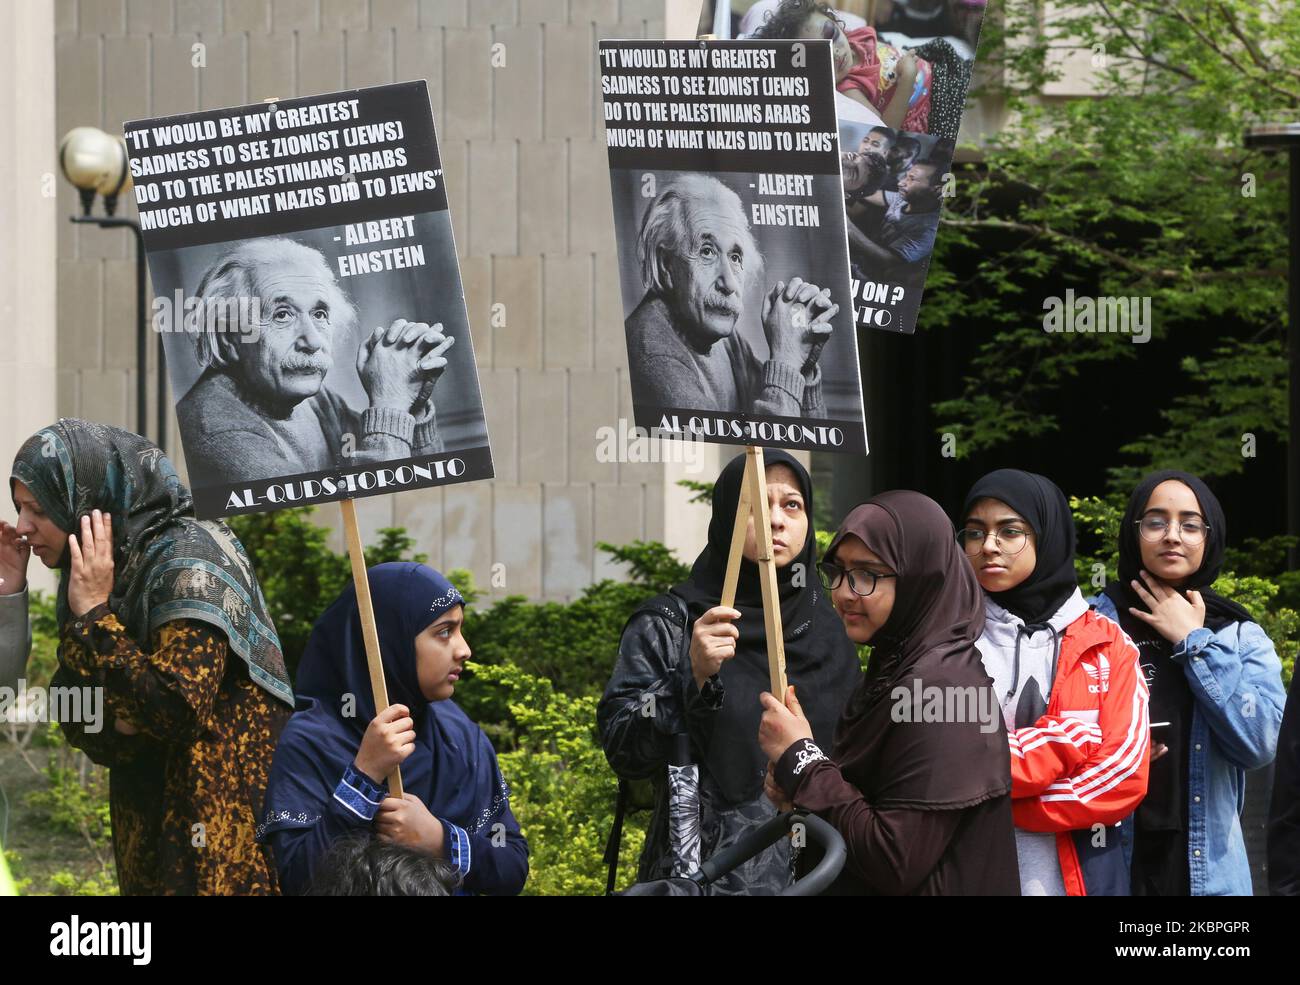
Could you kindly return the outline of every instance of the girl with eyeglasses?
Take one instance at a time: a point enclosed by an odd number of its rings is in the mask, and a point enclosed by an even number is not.
[[[848,514],[828,550],[823,568],[849,639],[873,647],[867,674],[850,696],[826,752],[809,724],[793,687],[782,702],[765,692],[758,740],[770,761],[767,796],[783,810],[793,805],[816,813],[838,828],[848,847],[848,862],[829,894],[906,895],[1018,895],[1006,735],[975,645],[984,621],[979,589],[952,536],[952,527],[939,505],[916,491],[893,491],[877,496]]]
[[[1211,589],[1223,565],[1226,537],[1224,513],[1216,497],[1197,476],[1169,469],[1145,477],[1132,494],[1120,528],[1118,579],[1093,601],[1098,612],[1117,621],[1140,650],[1142,669],[1151,691],[1151,717],[1156,726],[1148,795],[1137,810],[1133,827],[1132,880],[1134,895],[1251,895],[1252,883],[1238,812],[1244,796],[1245,771],[1267,765],[1274,757],[1285,698],[1280,676],[1281,664],[1271,641],[1245,608]]]
[[[977,644],[995,687],[1009,735],[1013,806],[1020,886],[1023,895],[1129,895],[1129,880],[1119,823],[1129,816],[1146,793],[1149,750],[1148,696],[1135,649],[1114,620],[1092,611],[1078,588],[1074,566],[1075,530],[1069,504],[1060,489],[1044,476],[1003,468],[980,478],[967,494],[958,538],[984,594],[984,628]]]

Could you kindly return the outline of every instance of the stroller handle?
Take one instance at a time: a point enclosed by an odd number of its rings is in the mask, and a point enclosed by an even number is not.
[[[818,843],[823,849],[822,859],[814,869],[782,891],[782,896],[808,896],[820,894],[833,882],[843,868],[847,855],[843,839],[835,828],[817,815],[798,810],[775,815],[737,842],[711,857],[701,865],[699,872],[693,877],[696,882],[706,885],[752,858],[788,834],[795,824],[803,824],[811,841]]]

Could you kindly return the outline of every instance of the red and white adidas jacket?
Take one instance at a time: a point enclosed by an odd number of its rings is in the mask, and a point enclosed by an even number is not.
[[[1014,823],[1024,831],[1055,832],[1063,882],[1068,895],[1089,895],[1090,884],[1127,885],[1126,871],[1097,877],[1099,860],[1087,836],[1127,818],[1146,794],[1149,760],[1148,689],[1139,665],[1138,650],[1117,623],[1089,608],[1078,591],[1050,620],[1051,629],[1037,629],[1031,640],[1036,647],[1060,645],[1046,707],[1032,725],[1009,729]],[[1009,656],[1020,632],[1022,649],[1028,639],[1022,622],[986,598],[987,628],[978,645],[996,687],[1004,686]],[[1121,865],[1120,852],[1114,851],[1105,866]],[[1102,832],[1102,839],[1118,841],[1117,832]],[[1002,674],[992,670],[994,653]]]

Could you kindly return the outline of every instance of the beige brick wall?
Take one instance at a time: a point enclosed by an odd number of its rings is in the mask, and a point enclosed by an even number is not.
[[[87,123],[117,134],[123,120],[417,78],[429,78],[498,476],[495,481],[358,501],[364,534],[395,523],[408,527],[435,565],[469,568],[492,593],[564,599],[611,570],[592,548],[596,539],[664,538],[695,546],[703,533],[681,520],[675,470],[659,466],[600,464],[595,460],[595,429],[629,413],[607,173],[595,65],[595,44],[602,37],[664,37],[665,0],[54,0],[57,134]],[[127,232],[76,227],[58,221],[57,412],[135,427],[133,247]],[[59,180],[58,216],[78,211],[75,192]],[[505,66],[492,67],[492,45],[504,44]],[[192,67],[195,44],[202,44],[207,67]],[[337,525],[337,508],[321,507],[320,520]],[[174,429],[168,448],[182,462]],[[493,586],[494,564],[506,581]]]
[[[688,560],[703,540],[707,517],[674,482],[687,475],[683,466],[657,463],[607,464],[595,460],[595,428],[631,416],[607,170],[594,53],[599,38],[688,36],[698,18],[698,0],[32,0],[32,8],[52,6],[56,136],[84,123],[119,133],[122,120],[417,78],[429,79],[497,472],[497,481],[358,501],[365,534],[394,523],[407,527],[435,565],[469,568],[493,596],[570,597],[591,580],[615,574],[593,542],[663,539]],[[75,191],[60,178],[51,229],[57,226],[57,373],[57,411],[135,428],[134,246],[128,232],[73,226],[61,218],[79,210]],[[976,137],[1002,125],[1001,106],[972,106],[965,135]],[[702,477],[716,474],[720,448],[707,447]],[[173,414],[168,447],[183,470]],[[492,67],[492,45],[504,44],[505,66]],[[318,519],[337,526],[337,508],[326,506]],[[16,98],[31,91],[25,83],[9,89]],[[154,394],[152,344],[148,394]],[[196,44],[207,64],[195,68]]]

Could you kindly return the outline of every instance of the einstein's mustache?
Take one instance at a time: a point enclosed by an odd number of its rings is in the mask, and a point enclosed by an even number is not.
[[[719,295],[711,295],[703,299],[703,307],[711,313],[730,316],[737,318],[741,315],[741,307],[738,302]]]
[[[281,363],[281,371],[289,373],[317,373],[323,375],[327,373],[330,367],[329,359],[309,358],[293,358]]]

